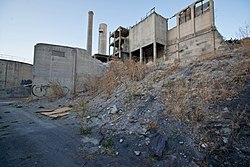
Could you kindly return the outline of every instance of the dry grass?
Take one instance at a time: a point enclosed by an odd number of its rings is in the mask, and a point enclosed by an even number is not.
[[[195,123],[206,120],[209,115],[206,112],[206,106],[210,103],[215,101],[222,100],[237,94],[235,90],[235,84],[230,80],[226,79],[222,80],[216,80],[209,76],[205,76],[204,74],[193,74],[188,80],[182,77],[174,80],[165,82],[163,86],[165,89],[164,93],[166,98],[165,103],[166,107],[170,110],[174,117],[178,120]]]
[[[159,128],[159,124],[157,122],[149,121],[146,126],[147,126],[148,129],[158,129]]]
[[[107,97],[110,97],[113,92],[119,84],[127,83],[129,81],[138,81],[142,80],[145,76],[146,72],[146,66],[142,64],[138,63],[135,62],[131,60],[128,60],[124,62],[124,63],[120,61],[112,61],[109,68],[102,78],[97,77],[93,76],[87,76],[87,81],[85,84],[86,89],[93,95],[96,95],[100,93],[105,93]]]
[[[91,76],[90,75],[86,76],[87,80],[84,84],[84,87],[93,95],[95,95],[98,91],[100,88],[100,77],[95,76]]]
[[[50,102],[63,97],[66,95],[64,91],[64,89],[62,85],[59,81],[49,81],[50,88],[48,90],[48,101],[50,101]]]

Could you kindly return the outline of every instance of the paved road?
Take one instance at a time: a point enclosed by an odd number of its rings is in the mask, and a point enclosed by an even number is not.
[[[35,112],[37,108],[24,105],[22,108],[18,108],[14,105],[18,102],[15,100],[10,100],[0,100],[0,167],[19,166],[58,166],[62,167],[65,166],[69,167],[79,166],[83,166],[84,162],[83,158],[79,153],[80,147],[79,145],[81,137],[79,133],[79,128],[74,125],[75,119],[62,118],[59,120],[52,120]]]

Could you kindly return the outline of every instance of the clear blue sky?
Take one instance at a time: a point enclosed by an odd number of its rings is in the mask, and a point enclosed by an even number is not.
[[[156,12],[167,18],[171,17],[173,15],[195,1],[195,0],[140,0],[128,0],[124,1],[112,0],[0,0],[0,59],[2,54],[18,57],[22,60],[29,63],[33,62],[34,45],[37,43],[47,43],[86,48],[87,24],[88,11],[91,10],[94,12],[93,53],[97,53],[98,35],[98,28],[100,23],[106,23],[108,26],[108,31],[114,31],[119,25],[126,27],[132,26],[143,17],[144,17],[149,10],[154,7],[156,8]],[[221,34],[226,38],[235,38],[238,31],[238,28],[244,25],[246,21],[250,19],[250,0],[215,0],[215,15],[216,25]]]

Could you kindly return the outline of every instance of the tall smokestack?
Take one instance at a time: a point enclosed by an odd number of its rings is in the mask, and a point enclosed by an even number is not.
[[[107,25],[105,23],[101,23],[99,27],[99,40],[98,53],[101,54],[106,55],[107,41]]]
[[[93,27],[93,15],[94,15],[93,11],[89,11],[88,14],[88,27],[87,42],[87,50],[89,55],[92,56],[92,41]]]

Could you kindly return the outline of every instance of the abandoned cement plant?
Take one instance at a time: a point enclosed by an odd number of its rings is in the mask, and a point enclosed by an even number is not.
[[[157,13],[157,9],[153,8],[134,25],[117,26],[117,28],[108,33],[108,23],[99,23],[98,29],[93,26],[93,20],[97,11],[88,11],[86,49],[82,48],[43,43],[37,43],[34,47],[34,65],[20,62],[0,59],[0,164],[4,166],[120,166],[160,166],[177,166],[198,167],[235,166],[250,167],[250,123],[250,37],[232,40],[225,40],[216,27],[215,22],[214,0],[198,0],[170,16],[163,16]],[[92,53],[93,35],[94,28],[98,30],[98,53]],[[170,27],[169,22],[173,19],[176,25]]]

